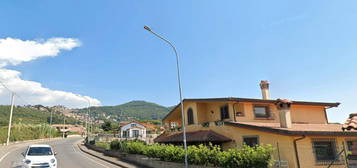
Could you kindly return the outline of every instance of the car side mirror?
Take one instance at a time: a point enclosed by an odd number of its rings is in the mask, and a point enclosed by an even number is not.
[[[25,157],[25,153],[23,152],[20,154],[24,157]]]
[[[54,155],[57,155],[57,152],[54,152]]]

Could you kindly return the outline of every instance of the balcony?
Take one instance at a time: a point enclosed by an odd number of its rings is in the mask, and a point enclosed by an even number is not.
[[[186,125],[186,132],[196,131],[201,130],[209,130],[215,127],[220,127],[224,126],[224,121],[218,120],[217,121],[205,122],[197,124],[194,124]],[[182,131],[182,127],[174,127],[176,128],[171,128],[168,130],[166,130],[164,134],[171,135],[179,133],[183,132]]]

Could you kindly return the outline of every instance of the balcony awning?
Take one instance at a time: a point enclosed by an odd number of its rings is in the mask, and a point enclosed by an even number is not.
[[[186,135],[187,142],[228,142],[233,140],[213,131],[209,130],[201,130],[203,131],[187,132]],[[155,142],[162,143],[178,143],[183,142],[183,133],[179,133],[173,135],[164,137],[160,136],[154,140]]]

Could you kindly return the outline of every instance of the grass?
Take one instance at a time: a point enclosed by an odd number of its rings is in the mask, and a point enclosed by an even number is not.
[[[10,142],[18,141],[31,140],[36,139],[49,138],[51,131],[52,137],[57,137],[62,135],[55,128],[51,128],[48,124],[35,124],[37,125],[29,124],[14,124],[11,129]],[[7,138],[7,134],[8,128],[7,126],[4,126],[0,127],[0,143],[5,143]]]

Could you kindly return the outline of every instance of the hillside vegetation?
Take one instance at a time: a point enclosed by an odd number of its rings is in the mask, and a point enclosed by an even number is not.
[[[47,124],[14,124],[13,126],[12,124],[12,129],[10,138],[10,142],[18,141],[31,140],[35,139],[48,138],[50,137],[50,132],[52,135],[52,137],[56,137],[61,136],[61,135],[57,129],[53,128],[52,128]],[[8,127],[7,126],[4,126],[0,127],[0,143],[5,143],[7,138],[7,132]]]
[[[91,107],[91,111],[94,116],[98,119],[103,119],[124,120],[132,120],[130,119],[139,120],[160,120],[168,113],[170,109],[168,107],[162,106],[157,104],[144,101],[132,101],[127,103],[115,106],[107,106]],[[87,112],[87,108],[83,109],[78,110],[80,113]]]
[[[41,111],[33,108],[20,106],[15,106],[13,113],[13,124],[45,124],[45,123],[49,124],[50,122],[50,112],[45,111]],[[3,126],[7,126],[8,124],[10,112],[10,106],[6,105],[0,105],[0,127]],[[59,124],[63,123],[63,117],[62,115],[57,113],[53,113],[53,119],[52,123],[55,124]],[[66,117],[66,123],[71,124],[79,123],[78,121],[72,118],[70,118]]]

